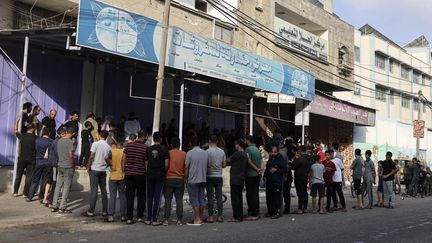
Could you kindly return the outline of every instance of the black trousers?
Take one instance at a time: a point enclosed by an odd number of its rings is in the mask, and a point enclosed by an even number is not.
[[[266,200],[268,212],[269,216],[280,215],[281,207],[282,196],[281,191],[281,186],[279,185],[267,185],[266,188]]]
[[[287,179],[289,180],[284,181],[283,185],[283,189],[284,207],[285,211],[290,212],[291,200],[291,192],[292,178],[291,180]]]
[[[328,211],[330,208],[330,206],[333,194],[333,184],[325,184],[326,194],[327,201],[326,202],[326,210]]]
[[[338,208],[338,196],[339,198],[340,203],[342,207],[342,208],[346,208],[345,200],[344,195],[342,189],[342,182],[333,182],[333,193],[332,195],[334,208]]]
[[[78,161],[78,165],[81,166],[86,166],[89,159],[91,153],[90,148],[91,150],[91,144],[83,144],[81,151],[81,153]]]
[[[248,208],[248,216],[258,217],[259,215],[259,207],[260,209],[259,200],[259,188],[260,176],[253,176],[249,177],[246,177],[245,181],[246,187],[246,197]]]
[[[35,165],[35,161],[21,161],[19,160],[17,164],[17,170],[14,187],[14,194],[18,194],[19,189],[21,182],[22,177],[24,174],[26,175],[24,188],[23,193],[23,195],[28,196],[30,187],[32,182],[32,177]]]
[[[243,219],[243,194],[242,196],[243,190],[243,185],[232,185],[231,183],[230,188],[231,200],[233,212],[233,217],[234,219],[242,221]]]
[[[126,175],[125,177],[126,193],[127,215],[128,220],[132,220],[133,218],[134,204],[135,194],[137,198],[137,217],[139,218],[143,218],[144,216],[145,205],[146,197],[146,177],[144,176],[130,176]]]
[[[308,202],[307,183],[307,178],[297,178],[299,179],[295,179],[294,184],[295,182],[296,191],[298,198],[298,209],[301,210],[306,210],[307,208]]]

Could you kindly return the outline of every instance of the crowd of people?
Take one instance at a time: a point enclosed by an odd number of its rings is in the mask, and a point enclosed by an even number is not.
[[[56,110],[52,109],[40,123],[37,117],[41,110],[39,106],[32,107],[32,103],[24,103],[22,118],[18,119],[13,131],[20,140],[20,150],[13,196],[17,197],[23,174],[27,176],[22,194],[28,202],[32,201],[39,187],[38,199],[44,205],[61,214],[71,213],[67,206],[70,189],[76,168],[87,170],[90,178],[89,208],[81,215],[88,217],[95,217],[99,191],[102,198],[102,215],[106,222],[114,222],[117,210],[122,221],[132,225],[135,221],[150,225],[167,225],[171,223],[172,199],[176,202],[176,225],[184,225],[183,207],[185,190],[187,190],[194,217],[187,225],[199,226],[205,223],[224,222],[223,205],[223,168],[230,166],[230,197],[233,214],[229,222],[253,221],[261,218],[259,188],[265,188],[267,212],[263,216],[275,219],[294,212],[298,214],[311,213],[327,214],[336,211],[347,212],[347,207],[343,191],[344,183],[344,160],[337,142],[324,146],[319,142],[302,147],[292,139],[285,139],[276,129],[271,136],[266,135],[254,136],[246,135],[243,129],[233,130],[229,133],[223,129],[211,131],[206,123],[199,130],[192,124],[186,126],[182,145],[176,131],[176,120],[171,120],[170,125],[162,124],[160,131],[152,134],[149,129],[142,130],[138,119],[134,113],[130,113],[128,118],[122,116],[119,123],[114,124],[111,115],[102,121],[89,111],[81,129],[78,112],[72,112],[69,119],[57,127],[56,120]],[[371,159],[371,151],[367,150],[363,159],[361,149],[355,149],[355,158],[350,167],[357,199],[354,209],[372,208],[376,206],[395,208],[394,180],[399,170],[389,151],[386,155],[386,160],[378,162],[378,169]],[[408,195],[416,196],[419,190],[424,195],[431,194],[431,170],[419,165],[417,160],[413,159],[414,164],[408,164],[404,172]],[[293,181],[298,199],[298,210],[291,211],[291,188]],[[378,176],[377,203],[373,199],[373,187]],[[243,197],[244,187],[246,192],[247,213],[243,212]],[[164,199],[163,218],[159,217],[162,195]],[[80,156],[76,156],[78,138],[81,146]],[[364,206],[364,194],[367,190],[368,204]],[[116,211],[116,203],[119,197],[120,205]],[[308,202],[309,194],[312,198],[311,207]],[[204,217],[204,210],[207,206],[207,217]],[[109,196],[106,189],[108,180]]]

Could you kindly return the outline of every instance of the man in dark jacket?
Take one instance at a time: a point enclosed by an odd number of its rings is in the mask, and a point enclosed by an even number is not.
[[[267,163],[265,172],[264,176],[266,183],[266,199],[268,212],[266,216],[273,218],[271,219],[279,218],[281,215],[281,205],[282,197],[281,190],[284,178],[284,174],[287,173],[287,166],[286,162],[280,153],[278,145],[274,145],[272,148],[271,155]]]
[[[294,171],[294,181],[298,198],[298,214],[303,214],[303,212],[307,211],[308,199],[307,187],[308,177],[310,170],[311,165],[311,161],[306,152],[306,147],[302,145],[299,149],[299,157],[293,160],[292,168]]]

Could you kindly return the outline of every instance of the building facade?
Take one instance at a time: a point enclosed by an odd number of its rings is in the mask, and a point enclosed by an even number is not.
[[[354,147],[373,150],[375,159],[384,159],[385,152],[392,151],[396,160],[410,159],[416,155],[416,140],[413,136],[413,121],[419,118],[425,122],[424,138],[420,139],[420,159],[430,161],[432,157],[431,151],[432,147],[432,115],[429,103],[432,99],[431,88],[431,46],[423,36],[404,46],[400,46],[369,25],[366,25],[355,31],[355,68],[354,68],[356,87],[353,92],[337,92],[336,96],[347,101],[376,109],[376,127],[354,127]],[[418,91],[422,91],[424,98],[419,99]]]

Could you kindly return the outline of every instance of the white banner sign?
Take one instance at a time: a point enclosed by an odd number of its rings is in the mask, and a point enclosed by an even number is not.
[[[267,94],[267,103],[271,103],[288,104],[295,104],[295,97],[282,94],[268,93]]]

